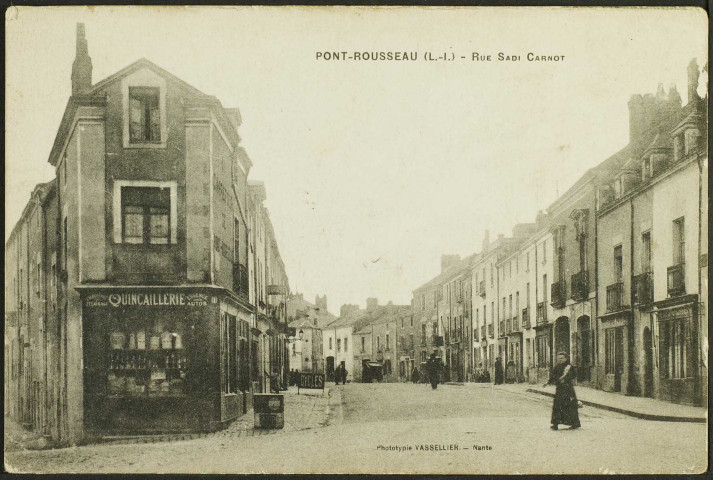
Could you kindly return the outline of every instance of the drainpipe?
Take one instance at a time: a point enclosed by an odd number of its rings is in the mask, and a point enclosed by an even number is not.
[[[634,204],[632,195],[629,200],[630,206],[630,264],[629,287],[630,309],[631,317],[629,321],[629,339],[627,343],[629,348],[628,357],[628,368],[627,395],[636,394],[636,384],[633,379],[635,370],[636,334],[634,322],[635,322],[634,316],[635,312],[634,301],[634,246]]]

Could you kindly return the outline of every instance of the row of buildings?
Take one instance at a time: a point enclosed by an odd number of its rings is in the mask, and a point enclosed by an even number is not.
[[[688,66],[688,102],[684,105],[674,85],[666,92],[661,84],[655,94],[633,95],[629,102],[629,143],[586,173],[531,223],[515,225],[511,238],[501,235],[492,242],[486,232],[481,251],[465,258],[444,254],[440,274],[413,291],[412,308],[417,326],[433,335],[425,338],[427,347],[439,349],[451,380],[472,381],[481,371],[492,369],[496,357],[509,367],[512,381],[544,382],[557,352],[567,351],[576,369],[579,383],[608,391],[697,405],[707,403],[708,200],[707,99],[698,97],[699,67],[694,59]]]
[[[324,373],[328,382],[335,380],[334,370],[343,362],[347,371],[347,380],[356,382],[369,381],[375,370],[379,372],[380,381],[391,382],[410,380],[411,371],[426,359],[425,352],[418,352],[422,341],[417,337],[410,305],[395,305],[390,302],[386,305],[379,305],[377,298],[367,298],[365,310],[356,305],[341,305],[339,318],[327,313],[326,296],[317,297],[314,304],[305,301],[301,294],[289,297],[288,304],[290,334],[289,365],[294,371]]]
[[[5,245],[5,414],[59,443],[74,443],[84,438],[102,434],[213,430],[247,411],[253,393],[267,391],[276,378],[285,382],[288,369],[287,314],[288,280],[267,209],[265,185],[248,180],[252,162],[240,143],[241,114],[143,58],[98,83],[92,83],[92,67],[83,25],[79,24],[71,80],[72,90],[48,160],[56,172],[53,180],[37,186]]]

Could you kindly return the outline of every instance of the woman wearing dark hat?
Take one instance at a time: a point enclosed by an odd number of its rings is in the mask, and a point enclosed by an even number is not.
[[[574,370],[569,361],[568,353],[563,351],[557,354],[558,363],[554,368],[548,381],[544,386],[551,385],[555,385],[556,389],[551,418],[551,429],[558,430],[558,424],[570,425],[570,429],[575,429],[581,426],[578,415],[578,401],[572,383],[574,376]]]

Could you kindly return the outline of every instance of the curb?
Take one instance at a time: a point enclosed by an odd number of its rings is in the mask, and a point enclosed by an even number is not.
[[[634,411],[594,402],[578,399],[583,404],[588,406],[618,413],[645,420],[673,422],[702,423],[706,423],[707,420],[703,417],[689,417],[651,414]],[[554,398],[555,394],[534,389],[527,389],[526,392],[534,393]]]

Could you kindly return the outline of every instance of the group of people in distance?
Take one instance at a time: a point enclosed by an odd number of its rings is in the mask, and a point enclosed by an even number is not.
[[[558,430],[560,425],[567,425],[573,430],[581,427],[578,412],[579,403],[575,393],[573,383],[576,377],[574,368],[570,363],[568,353],[563,351],[557,354],[557,365],[552,369],[549,379],[543,386],[554,385],[556,388],[551,417],[551,430]],[[432,389],[436,389],[443,371],[443,365],[433,352],[425,365],[427,377]],[[504,382],[504,371],[501,360],[497,358],[494,365],[494,384],[498,385]],[[482,369],[482,364],[475,381],[482,383],[490,381],[490,375],[487,369]],[[422,374],[415,366],[410,376],[414,384],[418,383]]]

